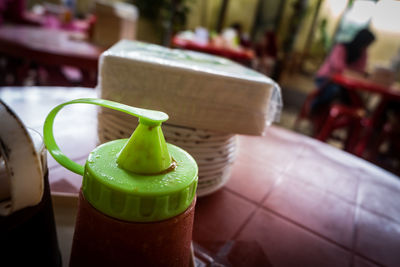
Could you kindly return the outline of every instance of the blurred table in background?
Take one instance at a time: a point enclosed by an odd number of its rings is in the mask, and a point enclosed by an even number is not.
[[[337,74],[332,77],[332,81],[350,90],[362,91],[371,93],[375,93],[381,95],[384,100],[391,100],[400,102],[400,87],[394,83],[392,86],[383,85],[378,83],[373,80],[364,77],[348,74]]]
[[[245,48],[236,49],[216,46],[210,43],[202,44],[175,36],[172,41],[173,47],[185,49],[212,54],[227,58],[247,66],[251,66],[251,62],[255,56],[253,50]]]
[[[60,84],[65,84],[69,82],[61,79],[68,79],[68,73],[65,78],[62,75],[63,67],[67,66],[76,68],[81,72],[81,76],[79,80],[79,84],[90,86],[96,86],[97,76],[98,59],[103,50],[87,41],[85,34],[55,29],[50,29],[30,26],[12,25],[2,25],[0,28],[0,54],[5,57],[8,65],[3,71],[11,71],[16,74],[14,84],[22,84],[32,66],[37,67],[43,67],[48,73],[48,79],[59,79]]]
[[[272,125],[264,136],[238,136],[239,147],[231,178],[224,188],[213,194],[197,200],[193,237],[196,255],[204,261],[239,266],[352,266],[358,267],[377,266],[400,266],[400,182],[399,178],[361,159],[313,139],[286,130]],[[56,105],[75,98],[97,96],[94,89],[85,88],[38,87],[9,87],[0,89],[0,96],[21,118],[27,126],[40,130],[48,112]],[[75,161],[83,165],[88,154],[97,144],[96,108],[89,105],[73,105],[60,112],[55,123],[55,137],[62,150]],[[81,177],[66,170],[49,157],[50,180],[54,201],[60,244],[65,254],[69,252],[77,201],[76,196],[81,184]]]
[[[68,21],[63,21],[60,15],[50,14],[44,14],[40,15],[33,12],[25,12],[24,15],[25,20],[26,20],[32,24],[41,27],[51,29],[57,29],[84,33],[88,33],[95,19],[92,15],[85,19],[80,19],[72,18]]]

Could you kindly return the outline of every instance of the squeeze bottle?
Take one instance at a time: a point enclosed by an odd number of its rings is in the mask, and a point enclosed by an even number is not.
[[[44,139],[49,152],[61,165],[74,172],[83,176],[83,181],[79,196],[78,209],[70,261],[70,266],[188,266],[190,261],[190,250],[198,172],[197,164],[190,155],[179,147],[166,143],[161,128],[161,123],[168,119],[168,115],[162,112],[137,108],[101,99],[77,99],[57,106],[49,113],[44,126]],[[100,145],[91,152],[84,167],[76,163],[62,153],[56,143],[53,134],[53,122],[56,115],[64,106],[79,103],[93,104],[124,112],[139,118],[139,124],[130,138],[116,140]]]

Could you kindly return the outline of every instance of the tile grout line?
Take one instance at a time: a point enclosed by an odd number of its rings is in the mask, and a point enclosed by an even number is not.
[[[314,183],[305,181],[301,179],[296,179],[295,181],[303,184],[306,185],[313,187],[315,189],[317,189],[323,191],[332,196],[348,204],[352,205],[356,205],[358,203],[355,201],[351,201],[333,192],[328,189],[324,189],[315,185]]]
[[[273,184],[268,192],[263,196],[259,202],[255,202],[250,200],[251,203],[255,204],[256,206],[255,210],[253,211],[245,221],[238,229],[234,235],[232,237],[233,240],[237,239],[239,235],[248,223],[254,216],[258,210],[263,209],[263,204],[270,195],[274,189],[278,186],[278,184],[282,181],[284,174],[286,174],[291,167],[298,158],[299,156],[303,154],[305,150],[305,146],[304,145],[298,153],[296,159],[295,159],[286,166],[283,170],[279,172],[279,176]],[[247,198],[239,194],[236,195],[240,196],[243,199],[250,201]]]
[[[355,262],[355,256],[370,262],[379,266],[383,266],[382,264],[366,256],[355,251],[355,248],[357,237],[356,227],[357,223],[357,215],[360,210],[365,210],[375,215],[378,215],[394,223],[399,224],[397,221],[383,214],[380,214],[367,208],[363,207],[358,203],[359,193],[359,188],[361,171],[358,172],[357,181],[357,189],[355,198],[355,202],[350,201],[328,190],[325,190],[328,194],[350,205],[355,206],[353,229],[353,235],[351,248],[349,248],[306,227],[291,219],[286,217],[275,211],[263,206],[263,204],[277,186],[282,180],[284,174],[288,173],[294,161],[279,173],[279,178],[274,183],[271,188],[259,202],[252,200],[247,197],[240,194],[229,188],[225,188],[227,191],[256,206],[255,210],[251,213],[245,221],[239,228],[232,238],[232,240],[235,240],[246,226],[250,220],[254,217],[258,210],[262,209],[294,225],[295,225],[309,233],[318,237],[350,253],[350,267],[354,266]],[[299,180],[301,183],[309,185],[317,189],[321,189],[321,188],[305,181]],[[305,148],[303,148],[298,155],[304,153]]]
[[[361,210],[365,210],[372,213],[372,214],[381,216],[393,222],[398,223],[392,219],[384,215],[383,216],[379,214],[362,207],[360,202],[359,199],[359,186],[361,182],[361,176],[362,172],[360,168],[359,173],[357,186],[356,201],[356,208],[354,216],[353,238],[352,251],[352,255],[353,265],[351,266],[354,266],[354,260],[355,256],[357,256],[363,259],[371,262],[379,266],[383,266],[382,264],[378,262],[363,255],[356,251],[356,243],[358,239],[357,225],[358,223],[358,214]]]
[[[355,204],[355,208],[353,216],[352,235],[352,241],[351,252],[352,252],[351,256],[350,267],[353,267],[355,263],[356,243],[358,238],[357,231],[357,226],[359,207],[359,200],[358,202],[359,194],[359,190],[361,175],[361,171],[358,172],[357,181],[357,189],[355,199],[356,203]]]
[[[254,216],[256,212],[260,209],[262,209],[267,212],[272,214],[302,229],[307,232],[320,238],[327,242],[340,248],[346,251],[351,253],[350,264],[353,264],[353,259],[355,255],[361,258],[379,266],[383,266],[383,265],[357,252],[352,251],[352,248],[348,248],[345,246],[336,242],[336,241],[330,239],[302,225],[297,222],[290,219],[278,213],[263,206],[242,196],[234,191],[229,190],[227,191],[257,206],[256,208],[239,228],[237,232],[233,236],[230,240],[236,240],[239,235],[243,229]],[[264,196],[260,203],[263,203],[269,195],[270,191],[266,196]]]
[[[239,193],[227,187],[224,187],[223,190],[227,191],[248,202],[255,205],[258,205],[258,202],[255,201],[243,195],[242,195]]]
[[[346,251],[351,252],[351,250],[347,247],[325,236],[324,236],[317,232],[283,215],[271,209],[264,207],[262,207],[264,210],[278,217],[283,220],[292,224],[306,231],[307,232],[312,234],[328,242],[329,243],[341,248],[342,249]]]
[[[288,170],[294,164],[292,163],[296,160],[292,160],[294,161],[292,162],[282,170],[277,171],[279,177],[276,180],[271,187],[271,189],[267,192],[265,196],[263,196],[261,200],[257,202],[235,191],[227,187],[224,187],[224,190],[226,190],[247,201],[258,206],[259,206],[260,201],[262,204],[275,187],[277,183],[282,177],[282,175],[286,174]],[[302,148],[298,155],[299,156],[304,152],[305,148],[306,147],[302,147]]]
[[[275,188],[282,178],[282,177],[285,172],[284,169],[283,171],[279,173],[279,176],[274,183],[269,191],[263,196],[259,202],[255,203],[252,201],[251,201],[256,207],[254,210],[243,223],[238,229],[232,237],[232,238],[230,239],[235,240],[237,239],[239,235],[249,222],[252,219],[259,209],[262,209],[262,206],[265,201],[269,196]],[[244,197],[241,198],[245,199]]]
[[[374,210],[367,208],[369,207],[364,207],[360,202],[359,204],[357,199],[356,205],[357,204],[358,204],[360,209],[361,209],[373,214],[374,215],[381,217],[393,223],[400,225],[400,220],[397,220],[387,215]],[[361,169],[359,169],[360,174],[361,174],[365,172]],[[363,179],[361,175],[360,175],[359,180],[359,184],[362,179]]]
[[[400,221],[398,221],[384,214],[382,214],[373,210],[367,209],[369,208],[364,207],[361,205],[359,205],[359,208],[372,214],[376,216],[381,217],[395,224],[400,225]]]
[[[231,239],[231,240],[235,240],[237,239],[239,235],[249,222],[254,216],[259,208],[260,207],[256,207],[254,210],[242,224],[234,234]]]
[[[322,190],[330,195],[331,195],[342,201],[348,203],[346,204],[355,205],[357,204],[357,199],[354,203],[354,201],[351,201],[333,192],[328,189],[324,189],[315,185],[314,183],[305,181],[306,180],[300,179],[296,179],[296,182],[299,182],[312,187],[319,190]],[[304,147],[302,152],[304,152],[305,148]],[[361,171],[359,170],[358,170],[359,172]],[[357,184],[358,186],[358,183]],[[358,188],[357,189],[358,191]]]
[[[355,201],[351,201],[333,192],[328,189],[324,189],[315,185],[314,183],[304,181],[304,180],[300,179],[296,179],[295,181],[314,188],[325,192],[331,196],[332,196],[350,205],[355,206],[359,206],[360,209],[367,211],[371,213],[380,217],[382,217],[396,224],[400,224],[400,221],[397,220],[391,217],[386,215],[370,209],[361,205],[360,206],[357,199],[358,197],[358,191],[359,191],[358,187],[360,183],[361,178],[357,176],[357,190],[355,198]]]
[[[324,236],[319,233],[312,230],[304,226],[299,223],[288,218],[282,215],[277,212],[272,210],[265,207],[261,207],[265,210],[285,220],[314,235],[334,245],[338,246],[338,247],[347,251],[351,252],[350,264],[352,264],[352,259],[353,257],[352,254],[355,253],[345,246],[336,242],[336,241],[330,239]],[[358,203],[357,202],[358,186],[357,186],[356,200],[356,203],[352,203],[349,201],[347,201],[335,194],[333,194],[327,190],[325,190],[327,193],[353,206]],[[304,146],[302,150],[299,154],[300,157],[303,154],[306,149]],[[320,189],[322,189],[316,186],[311,183],[309,183],[312,187]],[[289,169],[290,168],[286,168],[284,172],[286,174]],[[306,184],[308,184],[304,181],[300,181]],[[358,179],[357,185],[359,185],[358,184],[359,180]]]
[[[364,256],[364,255],[357,252],[353,254],[355,255],[353,256],[356,256],[363,259],[376,265],[381,267],[385,267],[385,265],[383,265],[380,263],[372,259],[367,257],[368,256]]]

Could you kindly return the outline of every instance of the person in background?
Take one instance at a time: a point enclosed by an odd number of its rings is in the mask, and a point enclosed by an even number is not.
[[[367,48],[375,41],[375,35],[367,29],[361,29],[355,36],[352,41],[345,43],[339,43],[334,46],[331,52],[318,71],[315,80],[317,87],[320,91],[314,100],[311,105],[311,114],[319,113],[323,108],[328,106],[337,98],[346,99],[345,91],[338,85],[331,82],[331,77],[336,74],[341,73],[347,70],[357,72],[364,75],[366,74],[365,70],[367,62]]]

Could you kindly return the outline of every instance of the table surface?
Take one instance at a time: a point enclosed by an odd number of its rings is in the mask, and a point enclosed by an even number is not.
[[[70,31],[81,32],[83,33],[88,31],[90,26],[90,19],[82,19],[72,18],[72,20],[68,22],[62,22],[60,16],[53,14],[37,14],[31,11],[27,10],[24,13],[24,18],[28,21],[33,23],[39,26],[51,29],[62,29]]]
[[[332,78],[334,82],[344,86],[349,89],[366,91],[373,93],[377,93],[386,98],[390,100],[395,100],[400,101],[400,89],[394,86],[390,87],[379,84],[367,78],[358,77],[353,75],[340,74],[336,74]]]
[[[244,48],[238,49],[234,49],[222,47],[218,47],[210,43],[206,44],[201,44],[188,40],[183,39],[175,36],[172,41],[173,46],[180,48],[198,51],[217,55],[226,57],[235,60],[244,60],[251,61],[254,57],[254,52],[250,49]]]
[[[85,36],[81,33],[73,33],[69,31],[30,26],[18,25],[0,25],[0,52],[9,55],[17,57],[21,57],[35,61],[43,64],[54,65],[65,65],[74,66],[82,69],[97,70],[98,59],[103,50],[100,48],[84,40]]]
[[[236,266],[380,266],[400,266],[400,182],[399,178],[363,160],[323,143],[272,125],[264,137],[238,136],[239,147],[231,178],[224,188],[214,194],[197,199],[193,238],[198,247],[219,262],[229,262]],[[68,100],[83,97],[96,97],[95,89],[47,87],[0,88],[0,98],[13,108],[26,125],[40,131],[45,117],[52,107]],[[55,136],[60,147],[70,157],[83,165],[88,153],[96,146],[96,108],[89,105],[73,105],[60,112],[55,122]],[[52,192],[77,192],[82,178],[66,170],[49,157],[50,180]]]

